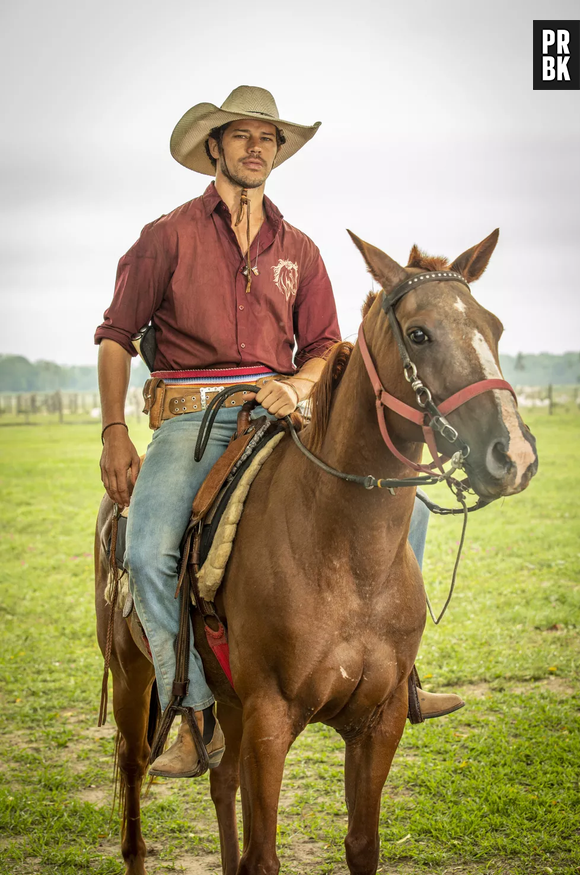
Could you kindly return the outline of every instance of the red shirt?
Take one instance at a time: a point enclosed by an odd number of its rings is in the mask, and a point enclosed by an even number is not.
[[[95,344],[108,337],[132,355],[136,354],[130,338],[152,319],[156,329],[157,351],[154,370],[174,370],[261,365],[279,373],[290,374],[311,358],[321,356],[340,336],[331,284],[317,247],[307,236],[285,221],[271,200],[264,198],[265,220],[250,250],[252,267],[257,263],[259,275],[252,277],[251,292],[246,294],[245,261],[231,225],[230,211],[211,182],[204,194],[145,226],[138,241],[119,262],[114,298],[95,334]]]

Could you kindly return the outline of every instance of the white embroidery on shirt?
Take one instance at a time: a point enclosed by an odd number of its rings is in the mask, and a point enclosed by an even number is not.
[[[291,295],[296,296],[298,285],[298,265],[288,260],[280,259],[277,265],[273,266],[274,275],[273,279],[280,292],[285,295],[287,302]]]

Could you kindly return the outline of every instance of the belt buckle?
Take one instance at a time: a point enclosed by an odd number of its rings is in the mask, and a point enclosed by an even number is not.
[[[207,402],[208,396],[212,396],[224,390],[225,386],[216,386],[214,387],[200,387],[200,399],[201,409],[204,410],[207,408]]]

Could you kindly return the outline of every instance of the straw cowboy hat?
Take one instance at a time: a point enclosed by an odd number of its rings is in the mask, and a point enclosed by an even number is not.
[[[212,129],[241,118],[259,119],[269,122],[282,130],[286,141],[279,147],[274,166],[278,166],[294,154],[313,137],[321,123],[316,121],[312,126],[299,125],[280,119],[278,110],[273,97],[266,89],[250,86],[240,86],[230,93],[220,108],[208,102],[197,104],[185,113],[175,127],[170,140],[171,155],[184,166],[203,174],[215,176],[215,170],[205,151],[205,143]]]

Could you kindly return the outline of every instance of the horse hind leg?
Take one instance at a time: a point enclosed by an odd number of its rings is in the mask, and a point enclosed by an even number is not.
[[[242,731],[242,713],[240,709],[218,703],[217,716],[226,739],[226,749],[219,767],[210,771],[211,796],[215,807],[218,821],[223,875],[237,875],[240,855],[239,850],[236,809],[236,795],[239,784],[239,760]]]
[[[119,735],[117,754],[117,763],[121,780],[121,797],[123,805],[123,818],[121,851],[126,866],[125,875],[146,875],[145,860],[147,849],[141,832],[140,811],[140,798],[142,783],[149,762],[150,746],[148,736],[151,693],[154,678],[153,667],[140,654],[142,661],[139,671],[121,672],[113,659],[111,663],[113,678],[113,707]]]
[[[345,786],[349,825],[345,844],[347,864],[351,875],[376,875],[379,858],[379,840],[378,829],[382,790],[389,772],[392,761],[404,729],[407,712],[406,682],[404,688],[400,687],[385,707],[380,720],[366,736],[347,742],[345,762]]]

